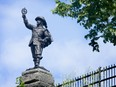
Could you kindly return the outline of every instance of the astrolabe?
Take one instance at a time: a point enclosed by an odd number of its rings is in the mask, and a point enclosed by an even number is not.
[[[21,11],[22,14],[27,14],[27,9],[25,8],[24,7]]]

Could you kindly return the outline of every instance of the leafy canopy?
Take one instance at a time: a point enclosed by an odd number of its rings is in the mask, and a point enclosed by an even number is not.
[[[53,14],[57,14],[63,17],[69,17],[73,18],[77,20],[77,24],[78,23],[84,27],[84,28],[88,30],[88,34],[86,35],[85,36],[86,39],[90,39],[90,41],[89,45],[93,47],[93,51],[98,51],[99,53],[99,47],[98,40],[101,38],[103,38],[103,42],[105,43],[109,42],[113,44],[115,47],[116,43],[116,0],[67,0],[64,2],[59,1],[61,0],[55,0],[56,4],[56,7],[52,10]],[[68,2],[66,4],[66,1],[70,1]]]

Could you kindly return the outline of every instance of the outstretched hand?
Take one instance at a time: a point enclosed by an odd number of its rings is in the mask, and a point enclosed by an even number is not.
[[[27,10],[28,9],[24,8],[21,10],[22,16],[24,18],[26,18]]]

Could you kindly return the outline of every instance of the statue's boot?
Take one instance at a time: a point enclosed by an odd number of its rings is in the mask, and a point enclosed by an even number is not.
[[[39,68],[40,60],[39,58],[35,58],[34,61],[34,66],[35,64],[34,68]]]
[[[43,57],[41,55],[37,55],[35,59],[34,57],[34,63],[35,67],[33,68],[39,68],[40,62],[40,61]]]

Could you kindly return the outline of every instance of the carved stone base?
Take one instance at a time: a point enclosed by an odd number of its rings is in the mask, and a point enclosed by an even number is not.
[[[26,87],[55,87],[54,84],[54,80],[51,73],[49,71],[42,67],[38,67],[40,68],[33,69],[29,69],[23,72],[21,77],[23,82],[24,82],[25,86]]]

